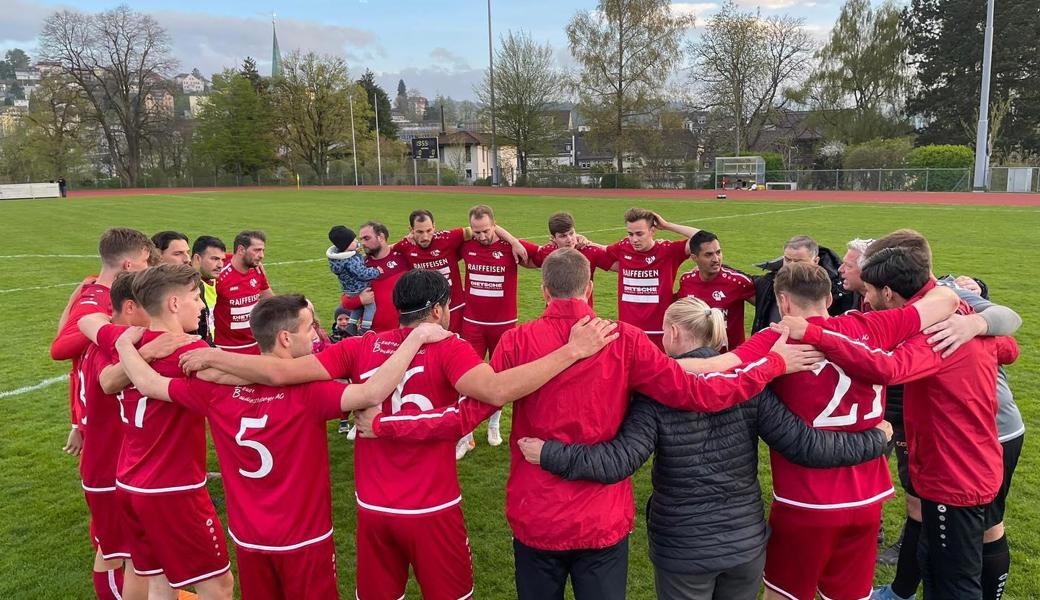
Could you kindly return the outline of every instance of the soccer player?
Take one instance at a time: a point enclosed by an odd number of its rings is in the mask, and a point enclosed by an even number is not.
[[[250,314],[258,300],[274,295],[261,268],[265,250],[266,238],[264,232],[257,230],[246,230],[237,235],[233,243],[233,254],[228,263],[219,273],[216,283],[217,300],[213,309],[214,323],[214,342],[217,347],[226,351],[249,354],[259,354],[259,349],[250,329]]]
[[[510,244],[499,237],[492,207],[478,204],[469,210],[469,222],[473,238],[462,245],[461,251],[466,270],[466,307],[460,336],[471,344],[479,357],[491,356],[503,334],[516,326],[518,318],[517,297],[517,263]],[[497,411],[489,421],[487,436],[489,445],[498,447],[502,442],[500,427],[501,411]],[[456,457],[460,459],[476,446],[472,431],[467,433],[457,442]],[[539,249],[533,244],[521,239],[520,244],[529,257]]]
[[[396,328],[398,324],[398,316],[393,307],[393,289],[400,276],[408,271],[410,267],[405,257],[388,243],[389,231],[385,225],[376,221],[367,221],[358,230],[358,240],[366,255],[366,266],[370,268],[380,268],[382,272],[379,277],[371,282],[371,288],[357,296],[342,296],[342,306],[349,310],[360,308],[364,302],[372,301],[378,306],[372,325],[372,330],[379,332]]]
[[[220,239],[212,236],[205,235],[197,237],[192,246],[191,265],[200,272],[201,282],[201,288],[200,293],[204,303],[204,308],[200,316],[198,329],[196,333],[211,346],[213,346],[214,324],[213,311],[217,301],[216,281],[224,265],[226,246]]]
[[[93,568],[93,580],[95,592],[100,600],[141,597],[148,594],[148,582],[135,575],[131,561],[130,544],[116,490],[116,465],[123,437],[118,401],[115,394],[126,386],[127,381],[116,359],[94,344],[89,344],[79,365],[84,378],[81,383],[85,406],[85,421],[89,424],[90,435],[85,437],[80,462],[80,474],[85,498],[90,514],[91,541],[96,551]],[[111,285],[110,294],[113,324],[147,326],[151,320],[132,296],[133,272],[118,273]],[[163,358],[189,341],[189,336],[167,334],[142,347],[141,353],[149,360]]]
[[[136,574],[144,576],[163,575],[174,589],[194,586],[201,600],[231,598],[233,583],[224,534],[206,487],[206,436],[204,419],[176,405],[155,401],[130,386],[119,395],[120,416],[124,424],[124,437],[118,461],[116,482],[130,533],[130,550]],[[189,265],[161,265],[135,275],[132,287],[133,296],[150,316],[150,327],[138,343],[146,344],[167,332],[182,333],[196,329],[202,304],[199,294],[199,273]],[[114,354],[116,341],[125,329],[95,316],[92,323],[84,322],[84,333],[110,354]],[[179,366],[179,355],[194,348],[209,348],[200,339],[151,364],[153,369],[167,377],[183,376]]]
[[[590,281],[594,281],[594,275],[596,267],[609,271],[615,261],[607,253],[605,247],[589,242],[576,233],[574,218],[569,213],[561,212],[551,215],[548,221],[548,228],[550,236],[550,242],[538,248],[536,252],[530,257],[530,261],[533,266],[540,268],[549,255],[561,248],[575,248],[589,260],[591,268],[590,273]],[[591,295],[589,299],[590,306],[594,305]]]
[[[471,560],[461,508],[461,496],[453,450],[460,434],[434,442],[389,441],[358,438],[354,456],[358,509],[358,579],[356,595],[360,600],[398,598],[404,594],[410,564],[425,598],[435,600],[470,598],[473,594]],[[500,406],[530,392],[578,360],[593,354],[613,339],[610,323],[587,319],[573,327],[571,342],[530,363],[497,373],[474,352],[471,346],[455,335],[427,346],[413,359],[394,393],[381,404],[383,413],[407,421],[426,408],[453,409],[460,395],[479,397]],[[449,324],[450,287],[440,273],[416,269],[401,276],[394,289],[395,306],[402,316],[400,329],[346,339],[321,353],[287,360],[227,354],[212,350],[198,350],[185,357],[184,367],[189,370],[211,368],[266,385],[282,385],[348,377],[355,382],[365,381],[386,364],[414,328],[423,323]]]
[[[880,524],[882,503],[895,494],[885,458],[853,466],[828,469],[813,469],[796,465],[775,452],[770,452],[774,500],[769,519],[772,532],[767,548],[765,574],[766,598],[811,599],[818,591],[827,598],[854,599],[870,596],[877,548],[876,537]],[[957,304],[955,295],[941,289],[917,307],[901,311],[897,327],[892,331],[874,325],[861,312],[828,319],[831,280],[826,270],[810,261],[791,262],[779,270],[773,283],[781,314],[803,317],[828,330],[859,340],[892,344],[951,315]],[[884,418],[884,391],[882,386],[851,377],[840,367],[825,361],[813,371],[778,378],[770,386],[787,407],[813,427],[843,431],[860,431],[874,427]],[[742,362],[776,342],[778,333],[765,329],[731,352]]]
[[[709,307],[721,309],[726,321],[727,342],[722,350],[735,348],[745,341],[744,316],[744,302],[753,302],[755,297],[755,288],[753,280],[748,276],[723,264],[723,251],[717,236],[713,233],[701,229],[689,239],[689,251],[696,268],[682,275],[679,282],[678,298],[695,297],[706,303]]]
[[[1003,481],[1001,450],[996,430],[996,385],[998,364],[1007,364],[1017,358],[1018,348],[1011,337],[975,338],[945,359],[929,345],[926,334],[907,336],[888,345],[831,334],[802,320],[785,318],[793,337],[802,338],[823,350],[830,360],[852,375],[882,384],[904,383],[904,424],[909,452],[910,480],[921,501],[923,522],[920,553],[926,598],[981,598],[986,505],[996,499]],[[940,290],[930,278],[930,264],[917,252],[904,246],[875,252],[862,267],[861,276],[867,287],[866,299],[875,310],[919,305],[921,295]],[[866,314],[882,326],[895,330],[898,312],[882,310]]]
[[[644,331],[658,348],[662,348],[663,322],[664,313],[673,300],[675,278],[681,265],[691,253],[687,241],[655,240],[657,230],[667,230],[690,239],[699,230],[691,227],[669,223],[656,213],[641,208],[630,208],[625,214],[627,237],[607,247],[607,252],[615,264],[611,269],[619,271],[617,296],[619,320],[636,326]]]
[[[117,274],[124,271],[139,271],[147,268],[154,246],[147,236],[136,230],[125,228],[110,228],[100,238],[98,249],[102,264],[100,272],[93,282],[82,286],[77,297],[70,302],[67,313],[59,323],[58,332],[50,347],[50,355],[53,360],[72,360],[69,390],[70,412],[72,427],[65,450],[77,454],[82,445],[83,407],[85,402],[81,390],[82,375],[79,362],[90,341],[78,329],[78,320],[87,314],[98,313],[108,316],[112,311],[109,288]]]
[[[167,378],[150,368],[132,344],[141,336],[138,330],[126,332],[117,343],[121,360],[139,392],[154,400],[171,401],[208,419],[223,473],[228,503],[228,532],[235,543],[242,597],[246,600],[265,598],[319,599],[338,598],[327,441],[327,421],[340,418],[343,412],[379,404],[392,392],[423,342],[441,340],[449,334],[438,327],[422,326],[405,338],[393,356],[363,385],[349,385],[335,381],[322,381],[287,387],[255,385],[225,386],[194,378]],[[310,354],[313,321],[307,300],[301,295],[284,295],[260,300],[252,314],[251,327],[263,354],[285,360]]]
[[[176,231],[162,231],[153,235],[151,239],[160,255],[160,262],[164,264],[178,265],[181,264],[191,264],[191,257],[188,237],[184,234]]]
[[[506,490],[506,516],[513,531],[517,590],[520,600],[562,600],[567,577],[571,578],[577,600],[624,598],[627,574],[627,536],[633,529],[634,505],[631,482],[627,479],[613,485],[565,481],[526,462],[516,443],[522,437],[550,437],[572,443],[591,443],[615,437],[627,410],[631,392],[635,390],[668,403],[675,408],[713,412],[741,402],[760,392],[768,381],[786,369],[810,369],[817,355],[780,342],[766,355],[734,372],[687,376],[680,365],[660,352],[638,328],[618,322],[619,338],[575,368],[568,369],[516,400],[511,438],[511,468]],[[542,266],[542,293],[548,305],[542,317],[506,332],[492,359],[491,367],[504,370],[559,351],[573,325],[595,316],[588,304],[590,269],[587,259],[574,249],[562,249],[550,255]],[[362,436],[372,435],[392,448],[403,443],[431,444],[435,440],[454,440],[495,411],[497,402],[476,392],[457,403],[416,414],[401,415],[385,412],[374,418],[369,410],[359,416],[357,425]]]
[[[410,229],[409,236],[394,244],[393,250],[403,255],[411,268],[433,270],[444,275],[452,289],[450,330],[456,333],[461,332],[464,310],[466,303],[465,291],[458,266],[462,258],[461,249],[464,242],[472,239],[472,230],[468,227],[437,231],[432,213],[424,209],[412,211],[409,217]],[[513,237],[504,228],[496,227],[497,235],[508,242],[513,249],[514,255],[521,251],[526,252]]]

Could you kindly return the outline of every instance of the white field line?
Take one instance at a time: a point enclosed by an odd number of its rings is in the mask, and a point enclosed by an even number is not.
[[[33,392],[50,386],[57,383],[64,381],[68,378],[68,375],[61,375],[55,377],[49,378],[33,385],[25,386],[17,389],[5,391],[0,391],[0,399],[11,397]]]
[[[62,287],[72,287],[77,285],[81,282],[74,282],[72,283],[63,283],[41,286],[26,287],[20,288],[0,289],[0,294],[28,291],[50,289]],[[276,266],[296,264],[316,262],[328,260],[325,258],[308,259],[266,263],[266,266]],[[0,256],[0,258],[13,258],[9,256]],[[96,256],[91,256],[88,258],[96,258]]]
[[[20,254],[16,255],[6,255],[0,256],[0,259],[12,259],[35,258],[91,258],[96,259],[97,255],[64,254],[63,254]]]

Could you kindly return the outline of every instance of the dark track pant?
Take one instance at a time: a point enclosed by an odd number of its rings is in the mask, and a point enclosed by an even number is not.
[[[982,563],[983,535],[986,529],[984,506],[958,507],[936,503],[922,498],[923,527],[918,549],[924,587],[924,600],[982,600]]]
[[[575,600],[624,600],[626,593],[628,562],[628,537],[614,545],[601,549],[558,551],[549,551],[532,548],[514,539],[514,554],[518,600],[563,600],[567,578],[571,579]]]

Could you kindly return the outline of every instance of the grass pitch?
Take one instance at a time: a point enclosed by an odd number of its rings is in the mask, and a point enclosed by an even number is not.
[[[352,227],[371,218],[387,223],[395,240],[407,231],[407,213],[416,208],[431,209],[442,229],[465,225],[468,207],[481,202],[494,206],[499,223],[515,234],[540,244],[547,240],[546,219],[553,212],[566,209],[575,216],[579,230],[596,242],[611,243],[623,236],[622,212],[634,204],[659,211],[666,219],[708,229],[720,235],[729,265],[757,274],[754,262],[777,256],[785,239],[805,232],[842,255],[847,239],[875,237],[904,226],[922,231],[932,242],[937,273],[971,274],[988,281],[994,301],[1016,308],[1026,321],[1018,336],[1023,356],[1010,370],[1011,383],[1031,436],[1040,412],[1035,402],[1040,390],[1040,370],[1034,350],[1040,337],[1040,285],[1035,274],[1040,255],[1035,235],[1040,229],[1040,210],[1027,208],[728,201],[689,201],[580,197],[522,196],[324,190],[287,190],[0,202],[0,326],[6,341],[0,348],[0,536],[5,550],[0,558],[0,598],[93,598],[89,571],[92,561],[87,514],[74,460],[60,452],[68,430],[66,383],[47,382],[68,372],[68,365],[51,362],[47,351],[58,317],[76,281],[97,270],[96,241],[108,226],[130,226],[150,233],[166,229],[217,236],[229,243],[237,232],[250,227],[266,230],[268,275],[275,292],[303,292],[314,301],[327,327],[340,290],[324,259],[329,226],[342,223]],[[477,430],[478,448],[459,465],[479,598],[514,597],[511,535],[504,517],[504,485],[508,467],[507,449],[487,447],[484,425]],[[1006,525],[1013,553],[1012,572],[1005,598],[1040,598],[1040,470],[1028,441],[1012,486]],[[352,597],[355,578],[352,448],[330,425],[334,511],[342,598]],[[650,491],[648,466],[635,477],[638,517],[631,543],[629,599],[654,598],[652,568],[647,557],[642,509]],[[520,318],[529,321],[541,312],[538,273],[521,270]],[[596,305],[604,316],[616,316],[615,274],[597,274]],[[903,519],[902,494],[885,507],[886,538],[894,540]],[[770,469],[763,449],[760,462],[761,480],[768,496]],[[223,516],[223,489],[211,484],[210,491]],[[875,581],[887,583],[893,571],[880,568]],[[408,597],[419,597],[413,582]]]

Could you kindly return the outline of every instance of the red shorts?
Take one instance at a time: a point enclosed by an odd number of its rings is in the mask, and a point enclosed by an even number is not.
[[[128,533],[126,529],[126,520],[117,490],[108,492],[84,492],[85,499],[90,513],[90,533],[93,546],[102,556],[106,560],[122,558],[130,558],[130,542]]]
[[[465,308],[465,304],[463,304],[457,308],[450,309],[450,321],[449,330],[454,333],[461,333]]]
[[[492,355],[499,341],[504,333],[516,327],[516,322],[499,325],[484,325],[464,320],[459,335],[473,347],[479,357],[484,358]]]
[[[402,598],[405,594],[410,564],[421,590],[421,596],[426,600],[467,600],[473,596],[473,580],[471,555],[461,506],[457,505],[448,509],[427,515],[417,516],[392,515],[359,509],[357,517],[357,568],[358,576],[356,596],[358,600],[382,600]]]
[[[126,493],[127,525],[130,535],[131,555],[137,575],[149,576],[164,573],[172,588],[180,588],[221,575],[230,568],[225,539],[221,524],[206,489],[201,488],[189,492],[159,495]]]
[[[243,600],[258,600],[319,599],[338,598],[334,540],[331,535],[324,540],[289,552],[260,552],[236,545],[239,584]]]
[[[851,509],[829,511],[805,509],[774,502],[769,517],[771,532],[767,547],[764,581],[767,587],[791,600],[813,600],[818,592],[825,598],[831,600],[864,600],[871,595],[877,549],[877,532],[880,526],[882,503],[877,503]]]

